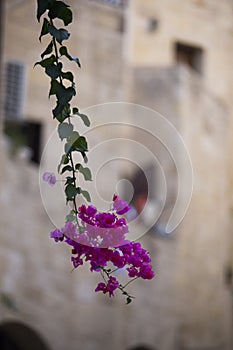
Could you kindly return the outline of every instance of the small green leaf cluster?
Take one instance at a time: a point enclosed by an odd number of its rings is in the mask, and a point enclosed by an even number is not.
[[[76,195],[82,195],[87,201],[91,200],[89,193],[81,188],[77,183],[77,173],[80,173],[86,181],[91,181],[92,177],[90,169],[84,166],[80,163],[74,164],[74,152],[78,152],[85,164],[88,160],[87,156],[88,146],[86,138],[75,131],[70,118],[77,117],[89,128],[90,122],[87,116],[79,111],[77,107],[71,107],[71,101],[76,94],[76,90],[75,86],[74,77],[71,71],[64,71],[62,60],[64,58],[77,64],[79,68],[81,67],[80,60],[76,57],[71,56],[63,42],[69,39],[70,35],[67,29],[63,28],[59,28],[54,25],[54,20],[61,20],[65,27],[72,23],[73,16],[70,7],[62,1],[50,0],[37,0],[37,20],[40,22],[42,16],[44,16],[41,30],[39,40],[46,36],[51,38],[48,45],[41,55],[41,60],[35,63],[35,66],[38,65],[44,68],[45,73],[50,79],[50,84],[49,97],[52,96],[56,97],[56,105],[53,110],[53,118],[59,122],[58,129],[58,133],[61,140],[65,141],[64,148],[64,153],[58,166],[58,172],[62,174],[70,172],[70,174],[66,176],[65,187],[66,200],[74,203],[74,210],[77,214],[76,199]]]

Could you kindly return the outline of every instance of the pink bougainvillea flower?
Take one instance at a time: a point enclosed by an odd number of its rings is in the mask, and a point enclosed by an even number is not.
[[[119,283],[116,278],[111,276],[106,284],[102,282],[100,282],[97,286],[95,290],[96,292],[101,291],[104,293],[104,294],[109,293],[109,297],[114,296],[114,290],[118,289]]]
[[[127,223],[125,219],[116,215],[121,215],[130,209],[129,205],[119,197],[114,195],[113,200],[115,213],[103,212],[99,212],[96,207],[81,205],[78,209],[77,218],[81,219],[81,226],[76,222],[67,221],[65,225],[61,229],[57,229],[51,232],[50,236],[55,242],[62,241],[72,247],[71,256],[71,261],[75,269],[78,268],[86,262],[89,262],[91,271],[101,272],[102,276],[105,274],[104,282],[99,283],[94,291],[103,293],[113,297],[116,289],[120,289],[127,298],[127,304],[131,301],[132,297],[126,292],[116,277],[109,275],[117,270],[124,268],[128,277],[133,279],[140,278],[146,280],[150,280],[154,277],[154,273],[149,252],[141,246],[140,242],[131,242],[126,239],[125,235],[129,232]]]
[[[50,186],[54,186],[55,185],[57,180],[56,181],[56,177],[54,173],[46,172],[43,175],[42,180],[43,178],[43,181],[47,182]]]
[[[53,238],[57,243],[60,239],[62,241],[64,237],[64,236],[61,230],[57,229],[56,229],[50,233],[50,237]]]
[[[113,199],[113,208],[116,212],[118,215],[122,215],[129,211],[131,208],[126,201],[124,201],[118,196],[114,194]]]

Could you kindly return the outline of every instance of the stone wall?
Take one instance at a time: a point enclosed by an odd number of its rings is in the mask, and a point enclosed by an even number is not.
[[[232,0],[217,1],[191,0],[184,3],[182,0],[162,1],[147,0],[145,7],[144,1],[139,0],[129,2],[128,19],[128,29],[126,37],[127,43],[125,47],[129,64],[137,67],[144,66],[156,66],[173,65],[175,61],[175,42],[179,42],[200,47],[204,50],[203,65],[203,70],[204,82],[208,89],[221,97],[227,101],[231,100],[230,84],[232,79],[230,74],[232,57],[231,49],[232,45]],[[154,31],[150,31],[150,20],[157,19],[157,26]],[[210,25],[213,21],[214,17],[214,25]]]
[[[77,104],[83,108],[93,104],[121,100],[141,104],[156,110],[170,120],[181,134],[186,144],[191,157],[194,173],[194,192],[189,210],[174,236],[166,238],[152,232],[145,236],[142,241],[151,252],[157,275],[154,281],[145,284],[138,282],[132,287],[137,298],[135,303],[126,307],[120,298],[110,300],[93,292],[97,281],[95,276],[84,269],[70,273],[69,252],[67,248],[56,245],[48,238],[52,226],[41,202],[38,181],[38,168],[29,164],[22,153],[13,160],[9,158],[8,149],[1,136],[0,224],[1,229],[0,268],[1,289],[13,297],[18,307],[18,312],[12,312],[1,305],[0,321],[16,320],[28,324],[46,340],[51,349],[82,349],[86,350],[111,349],[125,349],[139,343],[146,343],[161,350],[201,349],[210,347],[231,350],[230,337],[232,322],[230,289],[225,285],[224,268],[232,258],[232,212],[229,207],[232,200],[232,163],[231,156],[233,121],[229,84],[232,79],[229,73],[230,62],[228,52],[231,27],[230,17],[231,1],[189,1],[182,5],[180,0],[164,2],[152,1],[131,1],[125,9],[113,7],[92,1],[70,1],[77,21],[71,28],[72,35],[69,52],[80,57],[83,68],[77,71],[78,91]],[[54,101],[47,101],[48,82],[40,68],[32,68],[44,46],[37,43],[39,28],[35,21],[34,3],[27,1],[18,2],[9,0],[6,7],[4,62],[13,59],[25,62],[27,68],[28,86],[25,107],[25,118],[43,122],[44,128],[43,145],[54,130],[54,122],[49,117]],[[173,43],[178,40],[202,46],[205,50],[205,73],[202,79],[183,67],[174,67]],[[137,132],[133,130],[122,130],[123,134],[156,151],[167,175],[170,203],[174,204],[177,188],[177,174],[169,156],[157,141]],[[159,18],[158,29],[153,33],[147,33],[148,19]],[[101,137],[114,135],[113,130],[90,140],[92,145]],[[216,11],[218,15],[214,26],[210,25]],[[141,119],[141,125],[150,128],[148,121]],[[112,154],[110,149],[105,152],[106,159]],[[51,160],[44,159],[45,169]],[[114,181],[120,175],[114,172]],[[61,209],[54,214],[59,218]],[[168,211],[162,218],[167,220]],[[124,32],[122,25],[124,19],[125,23]]]
[[[179,296],[176,301],[179,306],[181,334],[184,348],[188,347],[202,348],[214,346],[222,348],[229,346],[230,337],[231,317],[226,310],[231,308],[231,292],[225,280],[226,269],[232,257],[231,240],[228,233],[231,229],[230,198],[228,194],[230,177],[228,170],[228,158],[230,115],[230,110],[219,100],[208,92],[199,76],[191,72],[186,68],[181,66],[174,68],[135,68],[131,73],[130,99],[136,103],[143,103],[157,110],[168,118],[176,127],[184,140],[191,158],[194,176],[192,203],[177,233],[177,269],[175,273]],[[160,150],[165,146],[156,144],[158,155],[164,157],[163,168],[168,175],[168,195],[176,194],[175,175],[170,172],[172,159],[167,163],[168,155]],[[145,143],[149,148],[149,141],[147,137]]]
[[[221,348],[230,348],[229,342],[231,331],[230,315],[226,310],[231,310],[231,291],[226,282],[226,270],[233,252],[228,249],[230,244],[229,233],[232,229],[230,225],[230,199],[228,194],[229,174],[227,170],[228,158],[228,143],[230,119],[230,112],[222,102],[208,92],[199,79],[190,76],[189,72],[183,72],[180,77],[182,82],[181,97],[182,106],[181,115],[182,120],[181,133],[189,150],[193,165],[194,177],[193,195],[190,207],[180,228],[180,245],[178,250],[181,264],[178,279],[182,297],[185,305],[183,322],[184,326],[185,343],[191,347],[207,347],[215,346]]]

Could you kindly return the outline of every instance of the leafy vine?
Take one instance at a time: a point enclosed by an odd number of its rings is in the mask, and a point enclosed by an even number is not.
[[[76,174],[81,173],[86,181],[92,181],[91,169],[83,165],[88,162],[88,144],[86,138],[76,131],[71,121],[74,116],[80,118],[86,127],[90,126],[89,118],[76,107],[71,107],[71,100],[76,96],[76,91],[74,77],[71,71],[63,71],[62,57],[75,63],[81,68],[80,60],[76,57],[72,57],[63,42],[69,39],[70,34],[66,28],[58,28],[54,25],[55,20],[61,20],[65,27],[72,23],[73,17],[70,7],[62,1],[50,0],[37,0],[37,19],[40,23],[40,18],[44,15],[39,41],[45,36],[50,36],[51,40],[41,55],[41,60],[35,63],[43,68],[50,81],[49,97],[56,96],[56,105],[52,112],[53,116],[58,122],[58,133],[61,141],[65,141],[64,150],[58,169],[58,174],[67,174],[64,186],[67,203],[71,204],[72,209],[66,220],[64,227],[52,231],[50,235],[56,242],[63,241],[72,247],[71,260],[75,269],[85,262],[90,262],[90,270],[99,272],[104,280],[97,285],[95,291],[101,291],[105,294],[108,293],[110,297],[114,295],[114,291],[118,289],[126,298],[126,304],[130,303],[134,297],[125,288],[137,278],[152,279],[154,275],[149,254],[138,242],[131,242],[124,237],[128,232],[128,226],[124,215],[131,207],[117,195],[113,195],[113,203],[110,212],[100,212],[92,205],[77,207],[77,196],[82,196],[87,202],[91,202],[90,194],[79,186]],[[125,269],[130,279],[125,285],[121,284],[114,275],[120,269]],[[55,174],[47,172],[43,176],[43,180],[54,186],[57,180]],[[74,157],[75,152],[80,155],[81,161],[75,164]]]

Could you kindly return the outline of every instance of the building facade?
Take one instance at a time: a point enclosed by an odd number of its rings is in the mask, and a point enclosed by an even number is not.
[[[45,46],[46,40],[38,42],[40,27],[35,18],[35,3],[28,0],[5,0],[3,60],[3,95],[2,112],[6,137],[1,134],[0,206],[1,238],[0,290],[15,301],[17,310],[1,305],[0,322],[0,341],[19,349],[34,344],[40,349],[81,349],[85,350],[112,349],[130,349],[142,343],[159,350],[230,350],[232,346],[233,316],[232,312],[233,226],[233,162],[232,157],[233,141],[232,60],[233,44],[232,1],[203,0],[129,1],[85,0],[68,1],[74,13],[69,51],[81,59],[82,70],[71,68],[75,73],[78,91],[77,102],[81,110],[87,111],[91,118],[90,145],[93,151],[90,164],[96,169],[107,160],[113,161],[97,182],[103,198],[109,201],[115,184],[123,177],[131,181],[139,190],[143,187],[132,163],[137,160],[144,172],[148,171],[153,194],[151,199],[158,202],[162,182],[159,169],[163,169],[167,191],[164,210],[156,225],[141,240],[151,253],[157,275],[153,281],[144,283],[136,282],[132,289],[138,297],[133,304],[126,307],[119,296],[112,300],[94,293],[97,277],[85,269],[70,273],[69,252],[65,247],[56,245],[48,239],[50,231],[63,215],[62,197],[54,203],[53,198],[47,199],[46,212],[41,199],[38,178],[39,167],[49,170],[56,166],[57,148],[52,146],[40,162],[43,149],[53,133],[56,126],[50,114],[55,102],[48,98],[49,81],[40,67],[33,68]],[[179,188],[185,188],[189,182],[179,183],[179,176],[187,174],[175,137],[171,155],[155,131],[154,110],[167,119],[176,129],[184,141],[190,156],[193,172],[193,194],[188,210],[182,222],[170,236],[164,234],[163,229],[175,205]],[[124,139],[115,154],[115,144],[111,142],[120,137]],[[123,159],[127,153],[127,162],[113,163],[119,156]],[[180,174],[172,156],[180,162]],[[119,128],[111,126],[113,121],[119,121]],[[127,107],[128,103],[138,106],[136,110]],[[145,223],[141,222],[139,226],[144,233]],[[140,146],[135,156],[135,143]],[[107,146],[100,148],[103,140]],[[98,196],[93,195],[98,205]],[[155,162],[151,154],[158,158]]]

